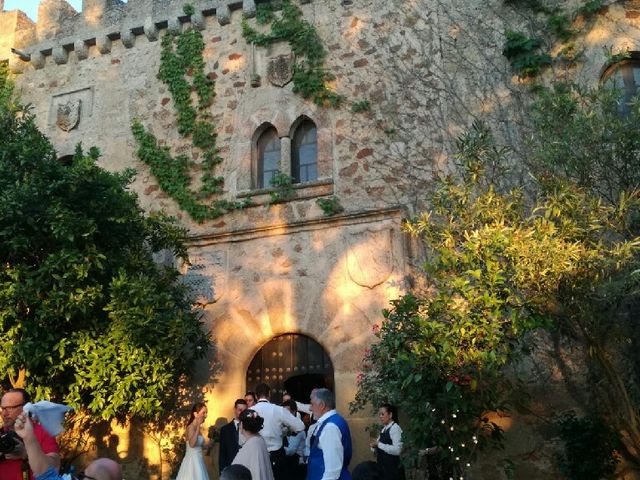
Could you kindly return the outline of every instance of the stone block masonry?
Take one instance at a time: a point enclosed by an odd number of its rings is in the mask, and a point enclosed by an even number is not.
[[[134,48],[136,37],[145,35],[149,41],[157,41],[161,29],[179,30],[184,23],[189,23],[199,29],[204,29],[204,17],[216,16],[220,26],[229,24],[232,11],[241,9],[246,18],[255,16],[256,8],[254,0],[224,0],[215,4],[201,0],[190,2],[195,11],[191,16],[185,15],[183,8],[185,4],[184,0],[155,1],[151,0],[130,0],[126,3],[116,0],[84,0],[82,12],[77,12],[64,0],[43,0],[39,7],[37,23],[32,22],[23,13],[20,22],[2,21],[9,13],[0,13],[3,37],[10,41],[0,43],[0,59],[9,59],[14,73],[22,72],[24,67],[11,56],[11,48],[18,48],[26,54],[22,61],[29,60],[35,69],[46,68],[48,57],[52,57],[56,65],[66,64],[70,53],[75,51],[77,60],[85,60],[88,56],[87,48],[96,45],[100,54],[105,55],[111,53],[111,42],[120,40],[126,48]]]

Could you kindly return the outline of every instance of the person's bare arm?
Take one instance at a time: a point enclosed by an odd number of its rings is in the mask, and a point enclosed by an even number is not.
[[[45,454],[42,449],[35,435],[32,422],[26,415],[22,414],[16,420],[14,427],[16,432],[23,440],[29,463],[31,469],[36,476],[45,473],[49,467],[58,468],[60,460],[58,454]]]
[[[201,419],[200,422],[197,417],[192,423],[188,425],[186,429],[185,436],[186,441],[190,447],[194,448],[196,446],[198,438],[200,425],[202,423]]]

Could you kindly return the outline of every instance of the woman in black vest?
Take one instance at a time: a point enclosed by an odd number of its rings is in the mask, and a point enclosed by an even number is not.
[[[372,442],[370,446],[375,450],[377,462],[381,476],[381,480],[404,480],[404,472],[400,459],[400,455],[402,447],[402,430],[397,423],[397,411],[395,407],[389,404],[382,404],[379,409],[378,415],[383,427],[377,440]]]

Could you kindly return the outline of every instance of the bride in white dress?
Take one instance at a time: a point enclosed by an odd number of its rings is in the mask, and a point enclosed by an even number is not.
[[[176,480],[209,480],[209,478],[203,458],[202,449],[207,446],[203,436],[200,433],[200,428],[207,415],[207,406],[203,403],[196,403],[192,408],[190,417],[185,432],[186,448],[186,452],[178,473]]]

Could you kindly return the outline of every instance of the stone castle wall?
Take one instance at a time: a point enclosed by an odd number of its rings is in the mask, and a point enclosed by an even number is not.
[[[51,139],[61,157],[72,153],[77,143],[101,148],[101,166],[114,171],[132,167],[139,172],[132,186],[147,211],[164,210],[178,217],[190,231],[193,266],[183,271],[198,293],[223,368],[216,380],[204,364],[197,375],[211,381],[204,394],[209,402],[210,422],[229,417],[234,399],[245,391],[245,372],[255,352],[273,337],[285,333],[303,333],[321,343],[333,361],[339,409],[346,412],[355,392],[356,377],[363,351],[372,340],[371,327],[381,320],[380,310],[407,288],[406,279],[419,256],[400,232],[401,219],[424,208],[423,194],[435,167],[446,167],[457,138],[474,120],[486,120],[501,138],[517,150],[521,144],[520,126],[526,123],[529,97],[502,54],[505,29],[530,28],[530,18],[499,0],[405,2],[400,0],[326,1],[302,2],[304,17],[316,27],[329,53],[325,65],[336,77],[332,86],[348,100],[340,109],[322,108],[293,93],[291,83],[280,88],[268,82],[267,67],[271,58],[290,52],[287,43],[265,48],[249,46],[241,34],[241,18],[255,15],[254,1],[192,1],[196,14],[186,17],[181,0],[84,0],[82,12],[76,12],[63,0],[42,0],[37,25],[17,11],[0,13],[0,59],[9,58],[20,95],[34,107],[39,127]],[[173,150],[201,160],[177,134],[175,109],[167,88],[156,78],[160,62],[160,39],[166,30],[192,27],[204,32],[206,70],[215,81],[216,98],[210,109],[216,124],[225,184],[224,198],[236,200],[251,194],[256,205],[198,225],[162,192],[147,166],[138,161],[130,124],[137,119]],[[275,126],[284,145],[299,118],[310,118],[318,127],[319,180],[297,187],[295,199],[267,208],[268,192],[251,189],[255,134],[266,122]],[[608,49],[640,50],[640,2],[613,2],[578,41],[586,59],[579,67],[556,72],[592,86],[598,84]],[[547,442],[547,432],[532,420],[564,406],[570,399],[561,386],[561,374],[551,368],[546,387],[558,395],[542,395],[532,413],[501,420],[512,439],[510,453],[523,461],[519,478],[552,478],[553,443]],[[372,420],[367,412],[349,417],[356,444],[356,462],[368,457],[366,426]],[[78,125],[66,132],[56,125],[58,105],[80,101]],[[346,212],[326,218],[314,200],[336,195]],[[149,446],[117,451],[124,461],[134,462],[137,454],[152,458]],[[483,464],[484,478],[500,478],[495,458]],[[372,107],[363,113],[352,113],[350,103],[367,99]],[[261,85],[252,87],[253,74],[261,75]]]

